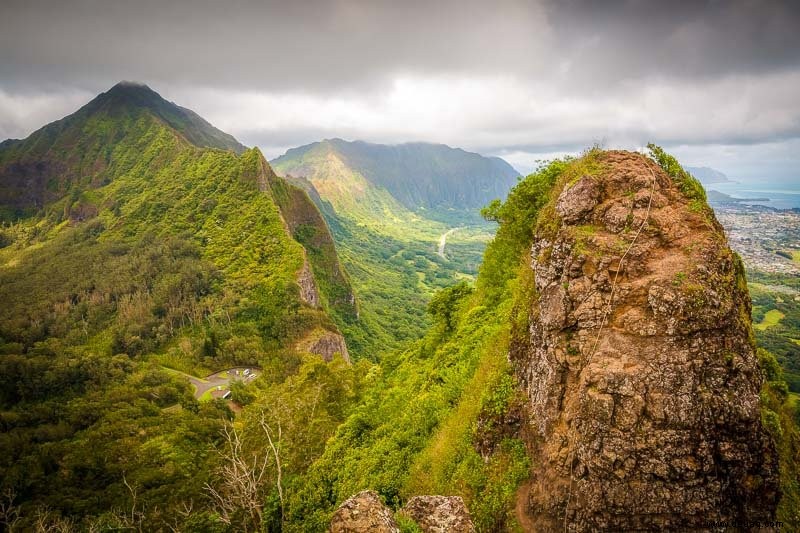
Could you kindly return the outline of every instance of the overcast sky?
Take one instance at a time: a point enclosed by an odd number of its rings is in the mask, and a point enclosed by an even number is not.
[[[145,82],[168,99],[191,108],[244,143],[261,147],[268,157],[275,157],[290,147],[334,136],[378,142],[432,141],[504,157],[521,171],[530,171],[536,159],[577,151],[596,142],[609,147],[635,148],[651,141],[664,145],[689,165],[709,165],[740,179],[765,178],[800,183],[800,1],[741,0],[737,1],[512,1],[430,1],[82,0],[0,0],[0,138],[24,137],[43,124],[62,117],[122,79]]]

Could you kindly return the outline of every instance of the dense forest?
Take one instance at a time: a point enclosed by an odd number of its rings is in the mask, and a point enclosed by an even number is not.
[[[322,213],[336,241],[338,253],[358,294],[361,314],[358,323],[345,324],[343,328],[352,352],[375,361],[423,335],[432,324],[424,308],[434,292],[462,280],[474,280],[486,245],[496,227],[495,223],[481,218],[473,204],[482,205],[504,194],[516,181],[516,171],[503,162],[444,146],[418,143],[396,147],[358,142],[350,143],[335,139],[290,150],[272,162],[274,169],[292,183],[307,191]],[[436,246],[441,236],[456,227],[447,240],[445,253],[439,254]],[[453,199],[460,194],[469,194],[470,203],[463,198],[453,207]]]
[[[0,522],[8,531],[325,531],[338,504],[364,488],[374,489],[393,511],[418,494],[461,495],[479,532],[520,530],[515,504],[519,487],[529,478],[533,459],[522,434],[525,399],[508,357],[514,339],[526,335],[535,290],[529,255],[536,231],[553,224],[557,194],[582,176],[599,172],[601,149],[594,148],[576,158],[555,159],[516,183],[504,200],[489,201],[480,214],[440,210],[430,215],[414,211],[381,187],[364,187],[365,196],[333,195],[320,182],[341,178],[360,187],[366,179],[357,169],[323,166],[313,175],[277,176],[257,149],[245,149],[188,111],[165,102],[146,87],[125,85],[112,89],[74,115],[0,149],[3,219],[0,237],[0,317]],[[779,452],[783,497],[778,517],[795,520],[798,503],[797,458],[799,442],[795,394],[797,372],[785,341],[757,330],[762,368],[761,416]],[[197,398],[185,375],[202,376],[240,366],[260,368],[258,380],[232,382],[229,399]],[[701,187],[667,154],[652,146],[652,161],[676,180],[699,213],[708,210]],[[350,353],[320,354],[307,349],[323,336],[344,334]],[[449,246],[444,257],[435,250],[439,234],[461,224],[471,227]],[[795,327],[796,302],[780,301],[785,327]],[[754,319],[760,322],[769,294],[754,289]],[[403,531],[420,531],[410,518],[398,518]],[[23,194],[17,185],[27,179],[42,185]],[[286,175],[299,168],[285,161],[275,166]]]

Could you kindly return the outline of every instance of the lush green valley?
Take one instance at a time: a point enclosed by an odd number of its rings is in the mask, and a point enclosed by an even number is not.
[[[433,292],[462,280],[474,280],[485,247],[497,226],[479,216],[479,208],[504,194],[516,180],[516,171],[500,161],[439,145],[416,144],[388,146],[334,139],[290,150],[272,163],[276,171],[307,191],[323,213],[336,241],[339,254],[353,282],[360,304],[360,321],[343,327],[353,352],[375,361],[401,348],[406,342],[420,338],[431,324],[424,310]],[[442,236],[450,230],[443,253],[438,250]]]
[[[796,394],[800,393],[800,331],[800,302],[796,297],[796,292],[800,287],[800,281],[797,277],[753,271],[749,273],[749,285],[753,303],[753,320],[759,344],[775,355],[783,368],[785,377],[791,391]]]
[[[123,83],[71,116],[0,148],[0,299],[6,304],[0,308],[0,522],[7,531],[326,531],[337,505],[369,487],[395,512],[417,494],[462,496],[478,531],[530,530],[520,495],[538,464],[526,393],[512,363],[530,336],[532,306],[540,300],[530,262],[536,233],[555,234],[562,222],[556,206],[560,193],[607,170],[603,151],[595,148],[576,158],[556,159],[520,181],[497,161],[440,146],[410,145],[395,147],[329,141],[293,150],[274,162],[276,174],[257,149],[247,149],[189,111],[165,101],[147,87]],[[794,282],[751,273],[754,324],[764,384],[754,405],[777,450],[783,495],[778,516],[788,524],[796,519],[798,449],[796,380],[797,303],[773,288]],[[675,184],[690,212],[714,226],[702,189],[671,156],[652,146],[652,160]],[[187,378],[241,366],[258,368],[258,379],[232,380],[229,397],[195,394]],[[620,216],[621,240],[633,247],[634,202],[645,203],[633,189],[625,198],[632,206]],[[585,254],[599,228],[586,224],[575,229],[576,254]],[[412,519],[397,515],[402,531],[420,531]],[[685,273],[670,284],[683,287]]]
[[[323,219],[305,193],[275,176],[257,148],[236,154],[224,134],[188,124],[174,125],[174,116],[200,118],[164,101],[147,87],[124,84],[111,89],[73,115],[0,150],[0,178],[5,216],[0,253],[0,283],[4,305],[0,311],[0,377],[2,384],[1,478],[5,504],[20,512],[22,528],[32,528],[37,519],[75,523],[75,527],[140,527],[165,530],[182,505],[206,500],[222,457],[214,451],[232,414],[225,402],[197,403],[188,382],[168,368],[201,376],[230,366],[257,365],[265,374],[256,384],[232,391],[241,405],[293,390],[292,408],[275,409],[265,423],[286,425],[287,435],[300,431],[281,421],[297,414],[302,393],[319,406],[307,421],[321,424],[317,436],[305,435],[304,460],[310,460],[357,393],[366,368],[345,364],[340,347],[318,353],[338,361],[326,366],[317,352],[317,340],[339,336],[335,321],[353,318],[357,306]],[[27,188],[28,196],[17,194],[19,180],[41,180],[43,188]],[[220,139],[221,147],[203,147],[191,143]],[[302,468],[300,460],[286,474]],[[249,521],[237,515],[233,524]],[[322,375],[330,375],[329,390]]]

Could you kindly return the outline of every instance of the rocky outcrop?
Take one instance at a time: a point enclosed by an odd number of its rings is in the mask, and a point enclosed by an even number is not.
[[[342,503],[333,515],[330,526],[330,533],[400,533],[400,529],[394,519],[392,511],[382,503],[377,493],[373,491],[367,490],[361,492]]]
[[[311,353],[319,355],[328,363],[333,359],[335,353],[341,354],[346,361],[350,361],[349,354],[344,337],[341,334],[319,328],[317,328],[302,340],[298,343],[296,347],[298,351]]]
[[[461,497],[453,496],[414,496],[399,513],[413,519],[424,533],[475,533],[475,528],[469,513]],[[365,490],[348,499],[340,505],[333,516],[330,527],[331,533],[401,532],[391,510],[382,503],[378,494],[370,490]]]
[[[297,277],[297,281],[300,288],[300,297],[303,302],[315,308],[320,308],[321,304],[314,277],[307,259],[304,253],[304,259],[303,266]]]
[[[711,521],[747,523],[773,520],[778,497],[776,456],[773,444],[761,425],[759,395],[761,379],[750,323],[750,305],[741,261],[730,251],[721,227],[702,199],[687,199],[675,182],[654,163],[638,153],[606,152],[594,156],[597,170],[566,183],[552,204],[555,219],[537,228],[530,259],[535,288],[528,314],[529,328],[512,342],[511,361],[527,395],[528,426],[526,440],[534,454],[532,480],[520,493],[521,521],[540,531],[708,529]]]
[[[411,518],[417,523],[424,533],[474,533],[475,529],[470,515],[462,498],[455,496],[416,496],[411,498],[401,512]]]

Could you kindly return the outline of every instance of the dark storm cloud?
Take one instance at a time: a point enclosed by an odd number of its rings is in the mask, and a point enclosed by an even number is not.
[[[621,80],[651,76],[702,77],[797,67],[800,57],[800,2],[754,1],[665,2],[661,1],[457,1],[372,1],[136,0],[4,0],[0,9],[0,79],[3,85],[68,83],[95,89],[117,79],[135,78],[156,83],[177,83],[267,90],[342,91],[382,82],[398,73],[512,74],[524,78],[545,76],[581,80],[581,86],[565,85],[572,91],[594,91]]]
[[[688,0],[660,1],[626,0],[589,1],[581,2],[566,0],[551,11],[550,24],[566,29],[568,46],[572,53],[580,51],[585,54],[583,65],[593,73],[601,75],[608,71],[636,77],[642,73],[690,78],[699,78],[797,68],[800,63],[800,2],[765,0]]]

